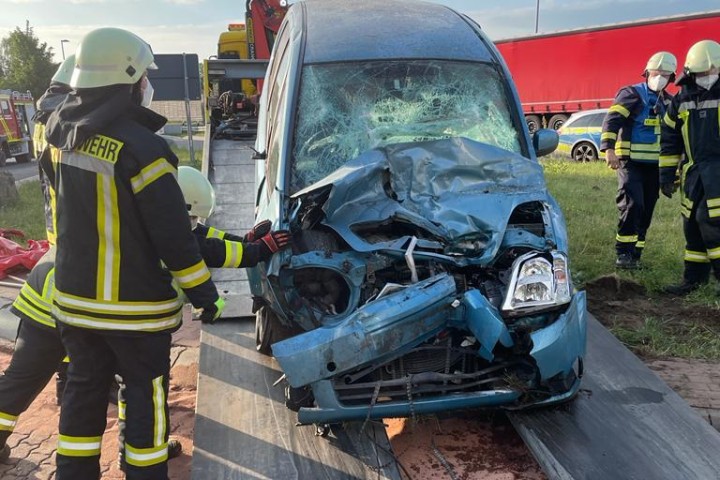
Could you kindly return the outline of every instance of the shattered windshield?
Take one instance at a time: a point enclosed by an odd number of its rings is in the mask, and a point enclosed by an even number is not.
[[[325,177],[349,160],[370,149],[397,143],[428,141],[456,137],[463,137],[521,154],[518,130],[513,122],[501,77],[492,64],[431,60],[395,60],[373,62],[309,65],[303,69],[293,150],[291,190],[295,192]]]

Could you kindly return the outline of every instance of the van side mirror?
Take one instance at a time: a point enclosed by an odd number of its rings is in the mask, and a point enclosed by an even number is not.
[[[537,156],[539,157],[547,155],[555,151],[559,143],[559,136],[556,130],[550,129],[539,129],[533,133],[532,140],[533,147]]]

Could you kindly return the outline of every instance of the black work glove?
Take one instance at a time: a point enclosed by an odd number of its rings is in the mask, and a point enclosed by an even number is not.
[[[259,257],[260,261],[266,261],[275,253],[287,247],[291,246],[292,239],[290,233],[285,230],[279,230],[281,231],[270,232],[254,242],[253,243],[259,246]]]
[[[660,185],[660,189],[663,195],[667,197],[667,198],[671,198],[678,187],[675,183],[663,183]]]
[[[204,307],[201,314],[199,318],[202,323],[206,323],[213,324],[221,315],[223,311],[225,306],[225,302],[222,297],[218,297],[218,299],[214,303]]]
[[[263,220],[254,226],[245,236],[243,240],[247,242],[253,242],[261,238],[270,232],[271,228],[271,222],[268,220]]]

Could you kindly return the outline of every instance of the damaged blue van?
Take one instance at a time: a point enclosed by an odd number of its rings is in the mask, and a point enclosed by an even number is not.
[[[261,99],[257,144],[257,220],[272,219],[274,229],[290,229],[294,245],[248,272],[256,307],[257,350],[274,356],[285,374],[287,406],[297,411],[299,423],[306,424],[405,416],[473,407],[523,408],[554,404],[572,399],[579,388],[586,342],[586,302],[584,292],[574,290],[569,266],[567,232],[561,210],[547,191],[538,157],[554,151],[559,140],[554,130],[538,130],[530,137],[511,77],[500,55],[474,21],[442,5],[402,0],[317,0],[292,4],[276,39]]]

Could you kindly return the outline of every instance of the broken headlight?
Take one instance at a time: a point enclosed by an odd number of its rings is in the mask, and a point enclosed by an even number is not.
[[[553,251],[548,254],[533,252],[518,257],[513,263],[511,280],[501,309],[510,314],[526,313],[569,303],[571,299],[571,291],[567,257],[562,252]]]

